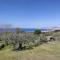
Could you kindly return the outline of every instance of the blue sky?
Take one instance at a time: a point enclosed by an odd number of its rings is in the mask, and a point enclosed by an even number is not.
[[[60,26],[60,0],[0,0],[0,25],[10,24],[14,27],[30,28],[34,28],[47,27],[56,26]]]

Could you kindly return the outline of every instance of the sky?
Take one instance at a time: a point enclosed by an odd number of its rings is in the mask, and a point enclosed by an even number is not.
[[[48,27],[53,27],[51,26],[56,27],[56,26],[60,27],[60,0],[0,0],[0,26],[5,25],[9,25],[9,24],[14,27],[29,28],[33,28]]]

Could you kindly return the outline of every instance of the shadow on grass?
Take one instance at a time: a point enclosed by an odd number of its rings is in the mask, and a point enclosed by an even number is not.
[[[32,47],[37,47],[45,43],[46,44],[48,42],[40,42],[42,43],[31,46],[25,46],[21,48],[13,49],[13,51],[20,51],[31,50],[34,48]]]
[[[21,48],[13,49],[13,51],[20,51],[31,50],[34,48],[32,47],[23,47]]]

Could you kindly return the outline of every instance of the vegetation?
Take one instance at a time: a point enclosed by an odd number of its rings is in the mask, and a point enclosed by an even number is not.
[[[60,30],[54,30],[54,32],[60,32]]]
[[[35,34],[39,35],[40,33],[41,35],[41,30],[40,29],[36,29],[34,33]]]
[[[45,43],[48,42],[46,36],[43,34],[41,34],[40,37],[40,41],[41,43]]]
[[[0,51],[0,60],[60,60],[60,42],[56,41],[58,42],[52,42],[48,44],[44,44],[37,47],[34,47],[34,48],[30,50],[20,51],[16,52],[18,51],[11,51],[12,48],[9,46],[5,47],[4,49]]]
[[[16,32],[9,32],[8,30],[2,33],[1,34],[0,38],[2,38],[0,40],[3,40],[5,46],[12,45],[13,46],[13,50],[22,50],[27,48],[28,45],[28,48],[33,48],[33,46],[37,46],[41,44],[39,43],[43,43],[44,41],[44,43],[48,41],[47,40],[44,34],[41,34],[41,31],[38,29],[36,29],[34,33],[30,33],[24,32],[22,33],[20,30],[20,28],[16,28]]]
[[[30,60],[28,59],[33,60],[41,60],[39,59],[43,60],[46,59],[44,60],[49,60],[49,58],[52,60],[60,60],[60,58],[57,56],[60,55],[60,47],[58,46],[60,46],[59,42],[60,38],[58,37],[60,37],[60,33],[58,32],[54,32],[48,35],[46,34],[48,33],[43,33],[39,30],[35,30],[34,34],[32,31],[32,33],[28,32],[20,32],[22,31],[18,28],[17,27],[15,32],[8,32],[8,31],[0,33],[0,60],[10,60],[8,59],[13,60],[20,60],[18,59],[25,60]],[[53,40],[51,39],[55,39]],[[56,39],[56,42],[55,40]]]

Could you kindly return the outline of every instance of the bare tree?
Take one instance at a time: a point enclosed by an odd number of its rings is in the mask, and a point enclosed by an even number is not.
[[[9,39],[9,34],[11,27],[11,25],[9,24],[7,25],[2,25],[2,26],[4,30],[4,40],[6,45],[8,45]]]

